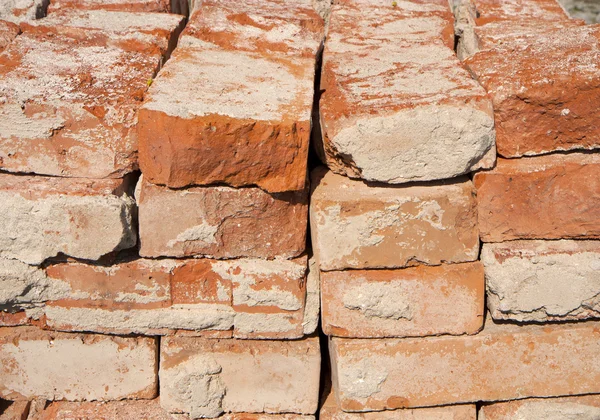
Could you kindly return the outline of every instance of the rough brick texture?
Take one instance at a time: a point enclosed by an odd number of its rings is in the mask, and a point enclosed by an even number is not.
[[[5,48],[19,33],[20,31],[19,27],[15,24],[11,22],[0,20],[0,52],[2,52]]]
[[[409,182],[451,178],[479,168],[492,166],[495,157],[494,142],[495,137],[492,104],[482,88],[461,65],[453,50],[453,18],[447,0],[431,1],[397,1],[395,7],[377,2],[346,1],[333,6],[324,56],[321,88],[324,92],[320,104],[323,145],[322,158],[334,172],[362,179],[396,184]]]
[[[302,253],[305,247],[308,205],[307,191],[293,192],[270,195],[258,188],[196,187],[183,190],[175,190],[151,184],[144,180],[140,181],[138,202],[141,249],[140,254],[147,257],[171,256],[178,257],[203,255],[218,258],[257,257],[262,258],[293,257]]]
[[[107,10],[116,11],[139,12],[168,12],[171,10],[170,3],[176,3],[169,0],[52,0],[48,10],[49,14],[61,10],[70,10],[74,9],[87,10]]]
[[[533,396],[544,397],[586,393],[600,393],[600,364],[595,362],[595,356],[600,349],[600,324],[594,321],[578,324],[535,326],[494,325],[489,321],[482,332],[475,336],[408,339],[353,340],[338,338],[331,339],[330,349],[332,356],[334,383],[341,408],[347,411],[366,411],[484,401],[508,400]]]
[[[157,341],[153,338],[130,338],[95,335],[69,334],[44,331],[31,327],[19,327],[17,328],[0,328],[0,397],[18,400],[40,397],[49,400],[59,399],[72,400],[111,400],[127,398],[153,398],[157,391]]]
[[[132,223],[133,200],[125,192],[128,182],[121,180],[88,180],[23,176],[0,174],[0,257],[19,260],[31,264],[37,264],[60,253],[74,257],[95,260],[108,253],[134,246],[136,242],[135,229]]]
[[[49,0],[4,0],[0,5],[0,20],[4,20],[16,23],[17,24],[28,21],[41,18],[45,16],[48,6]]]
[[[271,193],[305,189],[316,56],[323,36],[323,22],[307,1],[288,3],[271,0],[243,0],[234,2],[205,1],[191,18],[176,52],[153,84],[140,112],[139,136],[140,142],[140,164],[147,181],[171,187],[223,183],[234,186],[257,185]]]
[[[571,419],[592,420],[600,416],[600,396],[596,395],[590,395],[586,396],[542,399],[530,399],[485,405],[480,410],[480,417],[484,416],[484,420],[510,420],[533,419],[556,420]]]
[[[317,337],[309,338],[298,341],[261,341],[211,340],[179,337],[163,339],[161,345],[160,387],[161,405],[172,413],[188,413],[193,417],[217,417],[224,412],[253,412],[313,414],[317,409],[318,401],[320,366],[319,342]],[[191,383],[196,385],[190,388]]]
[[[487,303],[493,318],[504,320],[545,322],[596,318],[600,316],[600,241],[542,241],[516,241],[494,244],[485,244],[482,251],[481,259],[485,266],[487,294]]]
[[[470,181],[463,179],[438,185],[405,187],[376,187],[326,171],[322,168],[317,168],[312,175],[311,209],[310,213],[312,242],[321,270],[337,270],[349,268],[397,268],[419,264],[438,265],[444,262],[461,262],[477,260],[479,245],[476,217],[476,205],[473,186]]]
[[[399,270],[358,270],[321,272],[323,306],[322,310],[323,332],[328,335],[359,338],[424,336],[444,334],[473,334],[479,331],[483,325],[485,291],[483,267],[479,262],[473,263],[446,265],[435,267],[418,267]]]
[[[499,159],[496,168],[492,171],[475,174],[474,182],[477,192],[479,227],[483,242],[499,242],[520,239],[600,238],[600,154],[558,154],[544,156],[511,160]]]

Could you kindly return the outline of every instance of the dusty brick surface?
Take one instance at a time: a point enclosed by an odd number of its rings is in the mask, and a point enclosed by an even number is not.
[[[517,23],[509,21],[489,24],[474,30],[479,44],[479,51],[465,60],[465,64],[491,96],[494,106],[498,153],[505,157],[514,157],[543,154],[548,152],[600,148],[600,142],[594,133],[600,130],[600,118],[591,109],[600,98],[600,78],[594,68],[600,57],[600,27],[567,22],[551,23],[540,21]],[[512,60],[505,60],[508,55]]]
[[[121,180],[77,180],[60,178],[21,176],[6,174],[0,174],[0,227],[0,257],[19,260],[29,264],[37,264],[60,253],[74,257],[95,260],[108,253],[134,246],[136,242],[135,229],[132,223],[133,199],[124,193],[128,182]]]
[[[139,12],[169,12],[171,9],[170,4],[171,0],[52,0],[47,12],[51,13],[62,10],[71,10],[75,9],[86,10],[107,10],[116,11]]]
[[[14,328],[0,328],[0,398],[19,400],[35,398],[75,400],[110,400],[128,398],[153,398],[157,391],[157,341],[152,338],[131,338],[49,332],[32,327],[18,327]]]
[[[0,52],[2,52],[19,33],[20,31],[19,27],[15,24],[11,22],[0,20]]]
[[[484,416],[484,420],[509,420],[532,419],[559,420],[573,418],[573,419],[592,420],[600,416],[600,397],[596,395],[542,399],[530,399],[491,404],[482,406],[480,410],[480,416]]]
[[[487,294],[487,301],[492,317],[503,320],[546,322],[598,318],[600,314],[600,275],[600,241],[573,241],[569,240],[551,241],[516,241],[494,244],[484,244],[481,257],[485,266]]]
[[[318,168],[312,173],[311,217],[311,232],[314,251],[319,260],[321,270],[337,270],[349,268],[396,268],[419,264],[438,265],[444,262],[461,262],[477,260],[479,249],[476,216],[477,212],[473,186],[470,181],[463,179],[440,185],[405,187],[382,187],[372,186]]]
[[[4,20],[16,23],[19,23],[41,18],[46,14],[49,1],[47,0],[5,0],[0,5],[0,20]]]
[[[172,35],[179,30],[182,17],[158,15],[143,17],[144,23],[138,18],[134,26],[140,27],[140,32],[118,31],[124,27],[122,14],[114,14],[112,19],[104,19],[101,12],[91,13],[86,17],[53,18],[57,26],[43,24],[26,26],[25,33],[14,40],[0,57],[0,115],[6,123],[0,129],[0,170],[72,177],[96,178],[119,177],[137,168],[137,139],[132,130],[137,122],[136,111],[152,78],[160,66]],[[115,26],[116,30],[100,29]]]
[[[138,202],[141,249],[140,254],[147,257],[171,256],[180,257],[203,255],[218,258],[254,257],[265,258],[283,257],[287,258],[297,256],[305,250],[308,204],[308,191],[294,192],[270,195],[258,188],[196,187],[183,190],[175,190],[149,183],[144,178],[141,182]]]
[[[208,1],[192,16],[180,42],[180,46],[153,84],[140,112],[139,134],[140,144],[140,165],[148,182],[175,187],[223,183],[234,186],[257,185],[271,193],[305,189],[316,57],[323,35],[323,22],[307,1],[288,3],[273,1],[242,0],[232,3]],[[189,87],[182,90],[182,83]]]
[[[327,40],[325,46],[321,87],[324,91],[320,103],[323,146],[322,158],[334,172],[362,179],[396,184],[455,177],[481,167],[490,167],[495,159],[493,110],[491,102],[481,87],[461,65],[453,50],[453,18],[447,1],[415,2],[406,1],[396,2],[396,7],[376,2],[346,1],[333,6]]]
[[[424,336],[444,334],[473,334],[479,331],[483,326],[485,291],[483,266],[479,262],[463,264],[444,265],[437,267],[418,267],[399,270],[358,270],[321,272],[322,302],[322,320],[324,333],[328,335],[359,338]]]
[[[600,156],[595,154],[550,155],[512,160],[499,159],[495,170],[475,174],[474,181],[477,192],[479,227],[483,242],[499,242],[517,239],[529,239],[596,238],[600,237],[600,184],[597,177],[600,172]]]
[[[334,386],[342,409],[349,411],[366,411],[486,401],[508,400],[517,398],[558,396],[600,392],[600,364],[595,361],[595,355],[600,349],[600,325],[597,321],[578,324],[536,326],[495,325],[489,321],[482,332],[474,336],[407,339],[356,340],[336,338],[331,339],[330,350],[332,355]]]
[[[568,21],[571,19],[559,2],[555,0],[467,0],[462,4],[470,4],[475,6],[478,15],[476,18],[475,23],[479,26],[485,25],[489,23],[501,21],[522,22],[549,21],[547,22]]]
[[[214,418],[225,412],[252,412],[312,414],[316,412],[318,403],[320,361],[319,342],[317,337],[309,338],[298,341],[252,341],[179,338],[164,338],[161,343],[160,382],[161,406],[172,413],[184,412],[195,418],[200,416]],[[190,389],[191,382],[197,385]]]

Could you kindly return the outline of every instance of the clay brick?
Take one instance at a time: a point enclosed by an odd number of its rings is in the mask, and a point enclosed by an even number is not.
[[[519,326],[506,324],[498,325],[488,322],[482,332],[474,336],[396,339],[360,340],[331,338],[330,351],[332,356],[334,388],[341,408],[347,411],[365,411],[432,406],[481,401],[493,401],[532,397],[547,397],[600,392],[600,365],[594,362],[595,356],[600,350],[600,322],[589,322],[566,325],[559,324],[540,326],[535,325]]]
[[[52,14],[55,12],[65,10],[106,10],[115,11],[138,12],[168,12],[171,10],[170,6],[171,0],[82,0],[51,0],[51,4],[48,8],[48,13]]]
[[[12,0],[4,1],[0,5],[0,20],[10,21],[17,24],[28,21],[44,17],[46,13],[48,5],[48,0],[22,0],[18,1]]]
[[[530,399],[491,404],[482,406],[480,410],[480,416],[485,416],[484,420],[506,420],[537,419],[554,420],[571,419],[592,420],[600,417],[600,396],[596,395],[588,395],[586,396],[542,399]]]
[[[318,327],[320,316],[320,305],[321,307],[320,296],[321,292],[320,287],[320,274],[316,258],[314,256],[309,259],[308,266],[308,270],[306,280],[306,296],[303,323],[303,331],[306,336],[314,333]]]
[[[117,31],[101,31],[98,27],[109,26],[124,27],[112,20],[102,23],[95,19],[74,20],[72,28],[66,23],[53,27],[44,24],[25,26],[26,32],[15,39],[5,50],[0,58],[0,114],[5,122],[0,130],[0,169],[7,171],[71,177],[96,178],[116,178],[137,169],[137,140],[132,129],[137,124],[136,113],[151,80],[160,66],[174,34],[179,30],[182,17],[162,15],[162,22],[147,15],[145,27],[138,21],[139,26],[147,28],[147,32],[126,32],[117,37]],[[89,30],[82,30],[77,24],[90,26]]]
[[[579,241],[562,240],[558,241],[514,241],[496,244],[484,244],[481,259],[485,266],[488,307],[494,319],[505,320],[542,322],[586,319],[600,317],[600,275],[600,241]]]
[[[600,185],[598,181],[600,172],[600,155],[592,154],[551,155],[518,159],[499,159],[496,168],[492,171],[475,174],[474,181],[477,192],[479,227],[483,242],[500,242],[517,239],[600,238]]]
[[[465,64],[487,91],[493,101],[495,115],[498,153],[505,157],[515,157],[544,154],[549,152],[600,148],[600,141],[593,133],[600,130],[600,117],[590,109],[600,100],[600,78],[594,68],[600,57],[600,26],[582,25],[575,23],[551,23],[541,21],[518,24],[511,22],[492,23],[474,30],[479,43],[479,51],[465,60]],[[505,60],[508,55],[512,60]]]
[[[347,1],[333,6],[324,56],[321,88],[324,92],[320,104],[323,145],[322,158],[333,171],[350,177],[395,184],[450,178],[484,167],[492,167],[495,158],[493,109],[491,102],[481,87],[461,65],[453,50],[454,36],[452,15],[447,1],[440,0],[431,2],[401,1],[394,7],[377,2]]]
[[[469,3],[474,6],[477,12],[475,20],[475,24],[481,26],[492,22],[507,21],[514,23],[525,22],[530,23],[542,21],[551,22],[569,21],[570,17],[561,5],[557,0],[468,0],[463,2],[463,6]]]
[[[18,35],[20,31],[19,27],[15,24],[11,22],[0,20],[0,52],[2,52],[12,41]]]
[[[0,420],[28,420],[30,401],[20,401],[12,402],[8,401],[0,400]]]
[[[485,287],[483,267],[479,262],[428,267],[423,266],[398,270],[358,270],[321,272],[323,310],[322,320],[324,333],[330,335],[359,338],[424,336],[446,334],[458,335],[477,333],[483,326],[485,299]]]
[[[90,180],[24,176],[0,174],[0,257],[19,260],[31,264],[37,264],[60,253],[83,259],[95,260],[108,253],[134,246],[136,242],[135,229],[132,223],[132,214],[134,202],[124,191],[127,187],[127,180]]]
[[[459,405],[439,407],[411,409],[404,409],[380,412],[360,413],[353,413],[343,412],[338,406],[333,392],[328,392],[325,400],[320,409],[319,416],[320,420],[477,420],[477,410],[475,405]]]
[[[0,328],[0,397],[17,400],[30,399],[36,397],[51,400],[57,399],[74,400],[110,400],[128,398],[154,398],[157,390],[157,341],[152,338],[131,338],[49,332],[30,327],[18,327],[14,328]]]
[[[190,18],[190,22],[183,34],[179,47],[151,87],[140,113],[138,131],[140,142],[140,166],[148,182],[177,188],[192,185],[206,185],[220,183],[236,186],[256,185],[272,193],[305,189],[316,57],[323,37],[323,22],[306,0],[292,3],[269,0],[242,0],[234,2],[204,1],[201,8]]]
[[[464,262],[477,260],[479,250],[476,216],[477,212],[473,186],[470,181],[463,179],[429,186],[389,187],[372,186],[318,168],[312,173],[311,218],[312,244],[322,270],[330,270],[376,268],[399,268],[419,264],[438,265],[444,262]]]
[[[217,417],[224,412],[254,412],[311,414],[316,412],[318,404],[320,365],[319,339],[316,337],[295,341],[212,340],[188,338],[168,338],[161,341],[160,383],[161,404],[168,412],[188,414],[192,417]]]
[[[138,202],[141,249],[140,255],[148,257],[170,256],[181,257],[204,255],[216,258],[230,258],[247,257],[270,258],[279,257],[289,258],[301,254],[305,248],[308,206],[307,199],[308,191],[303,191],[269,195],[258,188],[196,187],[183,190],[175,190],[147,183],[145,177],[139,184],[140,192]]]

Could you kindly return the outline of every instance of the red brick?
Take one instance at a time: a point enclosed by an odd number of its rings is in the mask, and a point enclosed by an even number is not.
[[[427,267],[423,266],[398,270],[356,270],[325,272],[321,273],[322,313],[323,330],[325,334],[346,337],[362,338],[424,336],[446,334],[460,335],[477,333],[483,326],[485,293],[483,265],[475,263],[444,265],[437,267]]]
[[[545,21],[549,22],[566,21],[570,20],[569,16],[561,5],[557,0],[469,0],[470,3],[474,4],[478,13],[476,20],[476,25],[484,25],[488,23],[501,21],[524,22],[532,23],[538,21]]]
[[[2,52],[12,41],[18,35],[20,31],[19,27],[15,24],[11,22],[5,21],[0,20],[0,52]]]
[[[515,420],[536,418],[549,420],[556,419],[596,419],[600,414],[600,395],[588,395],[582,396],[557,398],[535,399],[529,399],[497,403],[482,406],[480,410],[481,415],[485,416],[485,420]]]
[[[255,257],[259,258],[290,257],[299,256],[305,249],[307,222],[307,191],[292,192],[271,195],[257,188],[234,189],[227,187],[195,187],[183,190],[176,190],[148,183],[143,179],[138,200],[141,249],[140,254],[147,257],[158,257],[163,256],[182,257],[203,255],[218,258]]]
[[[175,53],[150,88],[139,118],[140,166],[148,182],[177,188],[192,185],[206,185],[222,183],[234,186],[256,185],[272,193],[305,189],[314,86],[314,72],[317,54],[323,35],[323,22],[307,1],[288,3],[271,0],[241,0],[231,3],[205,0],[200,9],[192,16]]]
[[[591,154],[552,155],[512,160],[499,159],[497,166],[494,170],[476,174],[474,180],[477,191],[479,226],[483,242],[499,242],[518,239],[600,238],[600,155]]]
[[[48,10],[51,13],[61,10],[69,10],[73,9],[82,10],[108,10],[134,12],[169,12],[171,0],[82,0],[52,0]]]
[[[561,396],[588,393],[600,393],[600,364],[593,361],[600,350],[600,322],[566,324],[517,326],[506,324],[496,325],[488,321],[483,331],[476,336],[365,340],[333,338],[330,345],[334,376],[334,387],[341,409],[348,411],[365,411],[432,406],[483,401],[494,401],[536,397]]]

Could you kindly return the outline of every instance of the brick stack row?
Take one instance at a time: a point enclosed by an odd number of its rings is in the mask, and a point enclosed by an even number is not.
[[[0,75],[0,290],[0,398],[16,402],[8,409],[22,413],[39,411],[45,419],[84,418],[94,412],[109,418],[270,418],[309,419],[318,410],[320,355],[318,338],[313,336],[318,320],[318,280],[309,274],[306,235],[308,215],[307,163],[316,55],[322,43],[323,22],[306,1],[291,7],[279,1],[202,2],[202,10],[189,18],[168,12],[184,12],[187,3],[158,0],[55,0],[22,18],[2,23]]]
[[[536,398],[599,393],[600,366],[592,361],[599,348],[598,322],[557,323],[598,317],[599,268],[598,225],[600,213],[597,154],[582,151],[598,148],[596,123],[598,42],[595,28],[570,19],[556,1],[464,1],[456,10],[456,26],[446,1],[401,1],[386,5],[364,0],[343,0],[333,6],[324,55],[321,109],[322,132],[321,157],[328,167],[314,170],[311,209],[311,232],[320,275],[323,331],[328,334],[333,386],[321,409],[321,419],[431,418],[476,419],[476,403],[486,402],[479,413],[489,419],[551,418],[552,414],[597,413],[597,397],[576,397],[542,400]],[[459,61],[452,50],[455,33],[459,35]],[[477,171],[472,180],[463,175]]]

